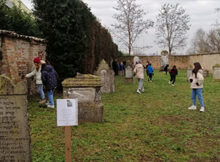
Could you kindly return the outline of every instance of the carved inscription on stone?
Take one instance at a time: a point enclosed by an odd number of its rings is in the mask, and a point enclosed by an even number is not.
[[[12,96],[0,96],[0,162],[27,162],[31,161],[30,144],[30,140],[28,123],[27,118],[27,109],[26,96],[22,95],[15,96],[11,95]]]

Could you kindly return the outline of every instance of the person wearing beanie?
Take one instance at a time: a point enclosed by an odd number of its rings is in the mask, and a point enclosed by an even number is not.
[[[39,57],[35,57],[33,61],[35,66],[34,70],[30,73],[26,74],[26,76],[24,77],[29,78],[35,76],[37,86],[38,90],[39,94],[40,92],[41,100],[40,99],[39,103],[42,104],[46,102],[45,95],[43,89],[43,83],[41,77],[41,66],[42,68],[41,64],[46,62],[43,61],[42,59],[41,61]]]

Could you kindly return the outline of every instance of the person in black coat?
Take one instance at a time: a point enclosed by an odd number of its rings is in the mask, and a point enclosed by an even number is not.
[[[42,72],[41,70],[42,76],[42,78],[43,84],[47,92],[49,103],[46,107],[53,108],[55,107],[53,99],[54,91],[57,85],[58,75],[54,68],[50,65],[46,64],[43,64],[42,67]]]
[[[115,73],[115,75],[118,75],[118,69],[119,71],[118,63],[116,59],[114,59],[114,61],[112,63],[112,67]]]

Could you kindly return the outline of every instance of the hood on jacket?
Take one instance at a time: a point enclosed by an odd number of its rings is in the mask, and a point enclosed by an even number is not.
[[[51,65],[48,65],[44,66],[42,70],[48,72],[52,72],[53,71],[53,67]]]

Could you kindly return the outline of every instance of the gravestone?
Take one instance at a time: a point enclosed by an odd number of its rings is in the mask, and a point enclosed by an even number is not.
[[[96,70],[95,75],[100,76],[101,80],[103,84],[103,86],[101,88],[101,92],[104,93],[110,93],[115,92],[115,88],[114,77],[114,72],[105,61],[106,60],[102,60],[99,65],[97,71]]]
[[[30,131],[28,121],[27,104],[26,87],[24,82],[19,82],[18,84],[14,85],[9,78],[4,76],[0,76],[0,162],[31,162],[30,137]]]
[[[129,64],[127,67],[126,65],[125,72],[125,82],[128,83],[133,83],[133,70],[131,66]]]
[[[104,107],[101,100],[101,91],[100,91],[102,84],[101,80],[98,76],[87,74],[80,74],[78,73],[76,77],[67,79],[62,82],[63,88],[63,94],[64,98],[77,98],[78,100],[78,118],[79,122],[103,122],[104,120]]]
[[[220,81],[220,64],[218,67],[217,65],[213,67],[213,79],[216,81]]]
[[[203,71],[203,77],[208,77],[209,75],[209,71],[205,69]]]
[[[187,72],[187,80],[192,74],[192,69],[191,68],[189,69],[188,67]]]

